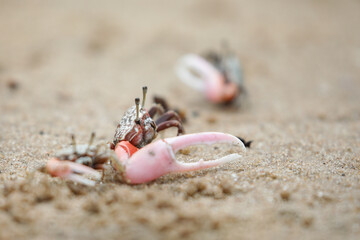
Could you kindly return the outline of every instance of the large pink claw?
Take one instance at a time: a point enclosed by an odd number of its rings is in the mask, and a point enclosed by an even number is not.
[[[91,175],[97,179],[97,180],[101,178],[101,174],[99,173],[95,170],[91,168],[81,164],[72,162],[70,161],[62,160],[62,161],[56,158],[51,158],[48,162],[46,166],[46,169],[48,173],[54,177],[59,177],[65,179],[67,179],[87,185],[91,186],[95,186],[95,181],[93,181],[84,177],[83,177],[78,174],[87,174]]]
[[[213,66],[207,61],[203,58],[197,55],[193,54],[188,54],[181,58],[176,67],[176,72],[178,76],[184,83],[193,88],[199,91],[204,92],[208,100],[215,103],[223,103],[232,101],[236,97],[238,93],[238,87],[235,83],[231,82],[227,82],[222,74]]]
[[[245,152],[245,148],[242,142],[237,138],[228,134],[212,132],[206,132],[204,133],[191,134],[160,140],[148,145],[137,151],[131,156],[131,153],[119,145],[115,148],[115,152],[125,169],[125,173],[124,174],[127,181],[132,184],[145,183],[156,179],[159,177],[169,173],[190,171],[203,169],[213,167],[238,159],[241,155],[237,154],[231,154],[216,160],[206,161],[200,160],[199,162],[191,163],[178,162],[175,157],[175,153],[179,150],[185,147],[197,144],[230,143],[236,144],[242,147]]]

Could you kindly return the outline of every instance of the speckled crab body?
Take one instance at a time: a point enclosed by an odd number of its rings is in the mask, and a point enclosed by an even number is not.
[[[143,87],[143,101],[140,107],[140,99],[138,98],[135,99],[135,106],[130,107],[125,113],[117,127],[115,133],[113,143],[115,147],[119,142],[123,141],[127,141],[137,148],[141,148],[150,143],[156,138],[158,131],[161,131],[171,127],[177,127],[178,131],[178,135],[184,134],[184,130],[182,124],[181,119],[177,113],[173,111],[168,111],[164,113],[162,108],[157,105],[154,106],[148,111],[144,108],[147,90],[147,87]],[[160,114],[160,115],[155,122],[153,118],[156,114]]]
[[[136,106],[132,106],[125,112],[124,116],[121,120],[117,127],[114,137],[113,142],[115,146],[118,142],[126,140],[136,147],[140,148],[148,144],[154,140],[157,135],[157,127],[155,121],[152,119],[147,111],[143,109],[139,109],[139,120],[136,124],[136,110],[137,112]]]

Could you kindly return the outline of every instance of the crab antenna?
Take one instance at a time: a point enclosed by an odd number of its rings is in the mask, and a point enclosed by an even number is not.
[[[136,110],[136,117],[135,122],[138,123],[140,121],[139,116],[139,111],[140,99],[139,98],[135,98]]]
[[[147,86],[144,86],[143,89],[143,97],[141,109],[142,108],[143,110],[145,103],[147,91]]]
[[[71,146],[72,144],[74,153],[77,153],[76,143],[75,139],[75,135],[73,133],[71,136],[72,141]]]
[[[87,149],[86,150],[86,154],[90,148],[90,147],[92,144],[95,137],[95,132],[92,132],[90,138]]]

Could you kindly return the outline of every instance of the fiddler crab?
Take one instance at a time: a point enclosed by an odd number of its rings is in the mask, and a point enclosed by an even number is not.
[[[125,113],[116,129],[113,141],[107,148],[103,148],[102,145],[92,145],[94,137],[93,133],[88,144],[76,145],[74,137],[71,147],[65,148],[48,161],[46,168],[47,172],[52,176],[59,177],[88,185],[94,185],[97,183],[80,174],[88,174],[93,176],[97,180],[101,180],[101,174],[94,169],[104,169],[104,164],[110,163],[114,169],[118,172],[124,182],[131,184],[138,184],[150,182],[168,173],[184,172],[204,169],[212,167],[238,159],[242,156],[238,154],[231,154],[215,160],[205,161],[201,160],[197,162],[190,163],[180,162],[176,160],[175,153],[186,147],[198,144],[207,144],[224,143],[235,144],[239,146],[245,151],[244,145],[237,137],[227,134],[215,132],[207,132],[192,134],[181,135],[184,131],[179,117],[174,111],[168,111],[156,120],[151,119],[157,113],[162,113],[161,107],[156,106],[147,111],[144,107],[146,96],[147,88],[143,87],[143,99],[141,107],[139,98],[135,98],[135,106],[130,107]],[[177,127],[178,131],[178,136],[169,138],[161,139],[151,143],[156,137],[158,132],[171,127]]]
[[[224,50],[223,53],[210,52],[204,57],[194,54],[188,54],[182,57],[178,62],[175,68],[175,71],[179,79],[189,86],[198,91],[202,92],[209,101],[215,103],[222,103],[226,104],[233,103],[237,98],[245,93],[244,83],[242,69],[238,58],[224,46]]]
[[[45,169],[49,174],[53,176],[57,176],[62,178],[67,179],[87,185],[95,185],[95,182],[91,180],[81,176],[78,174],[87,174],[97,179],[101,179],[101,174],[94,169],[100,169],[104,170],[104,164],[115,157],[114,153],[109,150],[107,144],[103,144],[93,145],[93,141],[95,137],[95,133],[92,133],[91,137],[88,144],[76,144],[75,137],[76,136],[72,135],[72,142],[71,146],[64,148],[54,155],[56,156],[52,158],[47,162]]]

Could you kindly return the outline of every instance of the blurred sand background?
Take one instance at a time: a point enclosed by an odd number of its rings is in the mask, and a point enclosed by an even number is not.
[[[265,239],[359,239],[360,229],[360,1],[309,1],[218,1],[212,0],[190,1],[20,1],[0,0],[0,239]],[[53,178],[37,171],[60,148],[70,143],[70,134],[75,133],[79,142],[87,142],[92,130],[97,133],[97,141],[111,141],[118,121],[126,109],[133,104],[133,98],[141,96],[142,85],[148,85],[150,97],[156,94],[165,97],[171,106],[186,110],[188,120],[185,126],[186,132],[217,131],[230,133],[254,141],[252,147],[238,162],[199,172],[166,176],[152,183],[136,186],[128,186],[109,176],[103,184],[90,188]],[[246,107],[239,109],[214,106],[205,101],[202,96],[179,81],[173,71],[177,59],[187,53],[202,53],[210,49],[219,50],[222,40],[227,41],[243,64],[246,85],[249,93]],[[178,156],[185,161],[214,158],[236,151],[229,146],[191,148],[188,156]],[[173,136],[177,131],[169,130],[162,137]]]

